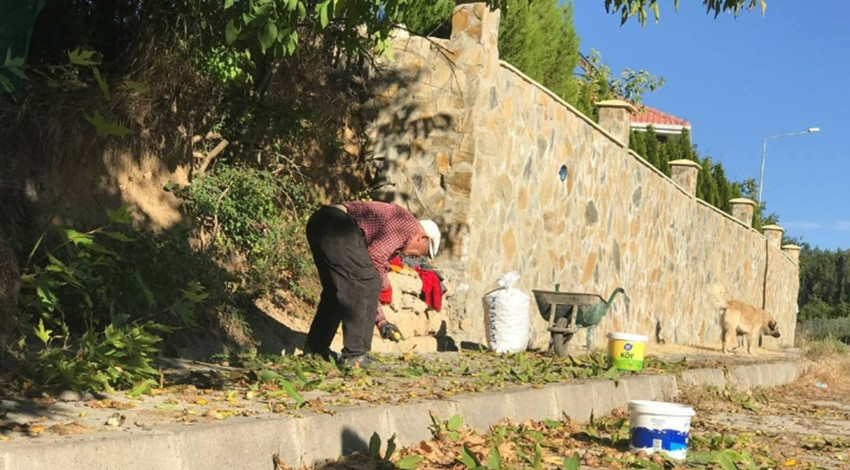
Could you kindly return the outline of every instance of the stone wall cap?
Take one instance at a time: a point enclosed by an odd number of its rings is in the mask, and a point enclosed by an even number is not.
[[[696,168],[702,168],[702,166],[698,163],[692,160],[684,159],[678,159],[680,160],[675,160],[668,162],[668,165],[675,166],[690,166]]]
[[[595,107],[606,108],[622,108],[626,109],[633,114],[637,112],[636,108],[631,104],[625,101],[619,100],[604,100],[595,103]]]
[[[762,230],[776,230],[784,232],[785,230],[784,228],[778,225],[764,225],[763,227],[762,225]]]
[[[786,244],[781,246],[782,250],[797,251],[803,249],[799,246],[794,244]]]
[[[752,207],[756,206],[756,202],[750,199],[746,198],[736,198],[729,201],[732,204],[744,204],[754,206]]]

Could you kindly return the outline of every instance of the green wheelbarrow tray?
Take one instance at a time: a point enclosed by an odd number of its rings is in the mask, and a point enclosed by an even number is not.
[[[612,292],[607,301],[597,294],[536,290],[532,290],[539,310],[544,319],[548,321],[548,330],[551,334],[554,353],[560,357],[567,357],[567,344],[579,328],[588,328],[586,345],[588,349],[593,349],[593,332],[608,310],[616,294],[624,292],[624,288],[618,287]]]

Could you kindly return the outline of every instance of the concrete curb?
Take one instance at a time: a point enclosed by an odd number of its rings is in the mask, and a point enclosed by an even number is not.
[[[287,466],[300,466],[367,448],[372,433],[377,432],[384,442],[395,433],[397,446],[408,446],[430,437],[431,413],[444,420],[456,414],[462,416],[465,424],[483,430],[505,417],[519,421],[568,418],[580,422],[588,421],[591,415],[603,416],[635,399],[654,400],[671,400],[682,386],[707,385],[744,389],[782,385],[796,379],[808,367],[800,361],[777,362],[734,366],[724,369],[692,369],[675,375],[641,375],[625,377],[616,383],[608,380],[593,380],[564,384],[553,384],[540,388],[516,387],[498,392],[464,395],[447,400],[436,400],[392,406],[346,408],[333,415],[315,414],[299,417],[232,418],[218,423],[164,426],[141,433],[115,433],[67,437],[65,442],[45,444],[38,441],[0,444],[0,470],[45,470],[59,468],[66,470],[148,470],[273,469],[272,455],[276,454]]]

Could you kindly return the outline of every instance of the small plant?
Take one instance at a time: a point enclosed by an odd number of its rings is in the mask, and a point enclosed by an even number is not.
[[[129,213],[123,208],[108,212],[110,224],[84,232],[58,226],[41,237],[33,248],[21,278],[20,313],[20,335],[14,353],[21,365],[20,374],[28,381],[45,388],[66,388],[97,391],[128,387],[154,377],[156,373],[153,363],[163,334],[173,330],[168,324],[188,324],[194,321],[196,305],[207,296],[200,283],[190,281],[172,298],[157,298],[149,283],[121,253],[136,240],[121,230],[129,221]]]
[[[372,459],[377,462],[377,468],[380,470],[385,469],[389,470],[400,469],[414,469],[424,459],[420,456],[409,456],[401,459],[395,462],[390,461],[396,450],[395,435],[394,433],[387,442],[387,449],[382,457],[380,451],[382,442],[380,436],[375,432],[370,439],[369,448],[369,454]]]
[[[439,439],[440,437],[445,436],[454,441],[460,438],[461,434],[460,429],[463,424],[463,420],[459,415],[455,415],[446,421],[441,421],[435,414],[431,413],[430,415],[432,422],[430,429],[434,437]]]
[[[223,165],[213,173],[199,177],[190,185],[174,192],[183,199],[183,209],[196,219],[200,238],[205,249],[213,249],[223,258],[244,260],[243,265],[231,267],[245,277],[244,285],[252,292],[264,292],[281,285],[297,289],[297,281],[311,271],[312,259],[303,232],[309,205],[306,187],[299,179],[291,175],[279,176],[270,171]]]

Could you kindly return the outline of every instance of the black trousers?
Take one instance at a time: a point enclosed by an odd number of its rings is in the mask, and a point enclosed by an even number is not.
[[[343,327],[343,353],[354,355],[370,352],[379,296],[382,283],[368,252],[363,232],[343,210],[327,206],[316,211],[310,218],[306,227],[307,237],[323,288],[317,310],[307,337],[307,345],[315,352],[323,351],[329,347],[341,322]]]

